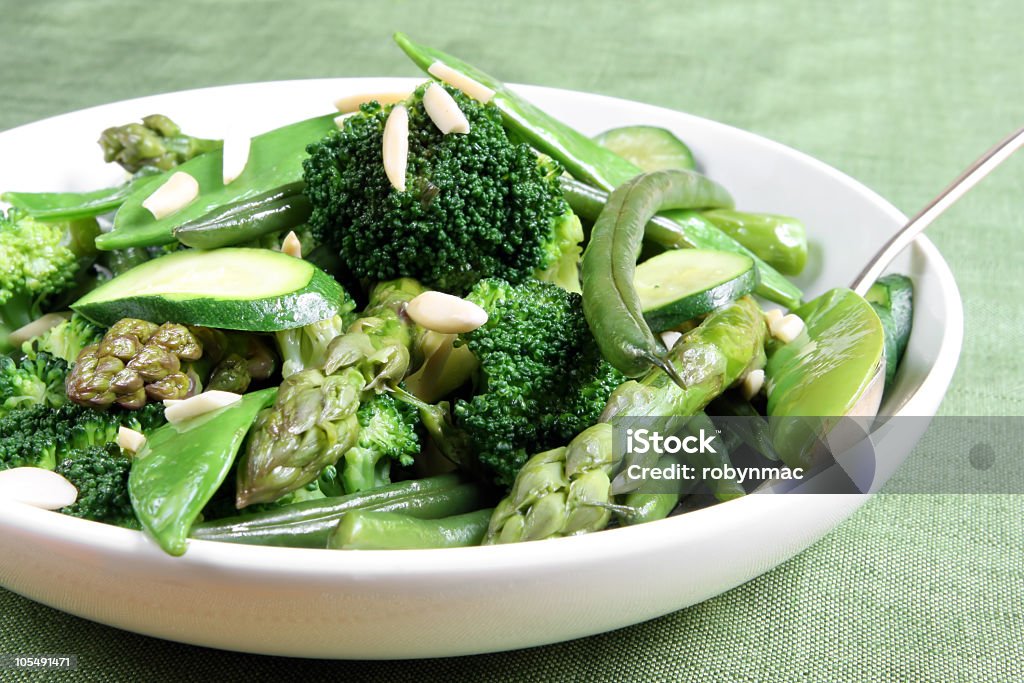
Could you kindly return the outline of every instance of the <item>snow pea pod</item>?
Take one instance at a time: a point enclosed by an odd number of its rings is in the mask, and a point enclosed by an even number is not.
[[[720,200],[724,189],[700,174],[681,170],[664,170],[638,176],[612,192],[606,205],[594,225],[582,261],[583,309],[589,325],[604,358],[627,376],[636,377],[645,373],[654,365],[661,368],[684,387],[671,364],[666,362],[664,346],[651,330],[644,318],[641,303],[634,284],[636,265],[646,224],[658,211],[667,208],[687,208],[707,205]]]
[[[651,218],[645,226],[644,241],[666,249],[687,248],[708,249],[745,254],[754,260],[758,270],[759,282],[755,292],[766,299],[793,308],[799,305],[803,292],[753,252],[719,229],[697,210],[669,210]],[[597,219],[608,200],[608,193],[573,179],[563,177],[560,181],[563,196],[576,214],[585,219],[592,221]]]
[[[203,508],[223,482],[230,470],[236,455],[258,412],[274,401],[278,389],[270,388],[243,396],[241,400],[231,405],[177,424],[168,424],[149,434],[145,444],[133,461],[128,486],[132,506],[141,525],[167,553],[178,556],[184,554],[189,530]]]
[[[845,288],[835,288],[809,302],[795,311],[805,322],[807,330],[791,342],[777,347],[770,353],[765,368],[768,412],[773,443],[783,462],[793,467],[809,467],[809,451],[816,434],[826,433],[837,420],[861,405],[866,394],[881,390],[879,368],[884,362],[885,335],[878,314],[864,298]]]
[[[122,186],[84,192],[6,192],[0,195],[0,199],[40,220],[71,220],[98,216],[113,211],[122,205],[129,196],[145,188],[155,189],[154,181],[157,176],[146,175],[135,178]]]
[[[198,156],[159,176],[161,182],[177,171],[194,176],[199,185],[199,196],[181,210],[157,220],[142,204],[156,186],[142,188],[129,196],[115,215],[114,230],[97,238],[97,247],[104,250],[122,249],[127,247],[161,245],[175,242],[174,228],[198,219],[223,206],[244,201],[301,179],[306,146],[337,129],[333,114],[309,119],[282,127],[252,138],[248,162],[240,176],[226,186],[222,181],[223,150],[214,150]]]

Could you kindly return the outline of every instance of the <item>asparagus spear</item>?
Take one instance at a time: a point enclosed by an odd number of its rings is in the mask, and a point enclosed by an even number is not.
[[[291,375],[282,382],[275,405],[259,414],[238,469],[236,504],[238,509],[254,503],[272,501],[313,481],[326,466],[335,464],[346,451],[356,445],[359,431],[357,412],[361,403],[379,391],[393,389],[409,370],[411,348],[417,328],[404,314],[405,305],[424,290],[414,279],[400,279],[378,284],[371,293],[369,305],[363,315],[329,345],[322,368],[310,368]]]
[[[763,363],[766,328],[759,306],[749,297],[745,297],[712,313],[673,347],[667,359],[683,378],[687,388],[681,388],[660,369],[654,369],[639,380],[626,382],[614,391],[599,422],[576,436],[568,445],[535,455],[522,468],[508,497],[500,502],[492,515],[485,543],[500,543],[533,540],[597,531],[608,525],[612,500],[610,479],[620,463],[613,451],[612,428],[626,428],[631,419],[658,416],[692,415],[741,377],[748,368]]]

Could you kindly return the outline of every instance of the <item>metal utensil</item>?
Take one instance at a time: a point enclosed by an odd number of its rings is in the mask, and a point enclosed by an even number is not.
[[[937,218],[992,171],[1000,165],[1018,149],[1024,146],[1024,126],[999,142],[980,157],[895,234],[855,278],[850,288],[863,297],[870,287],[884,271],[895,257],[904,249]]]
[[[976,160],[925,207],[902,227],[881,249],[854,280],[850,288],[863,297],[872,285],[890,264],[894,258],[913,242],[930,224],[992,171],[1024,145],[1024,126],[999,142]],[[867,416],[876,415],[880,406],[884,388],[885,360],[884,355],[874,376],[851,409],[847,412],[847,416]]]

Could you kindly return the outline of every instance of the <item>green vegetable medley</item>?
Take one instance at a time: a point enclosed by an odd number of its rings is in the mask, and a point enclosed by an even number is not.
[[[446,547],[545,539],[656,520],[693,507],[697,490],[652,494],[615,485],[625,463],[613,445],[613,430],[645,417],[674,417],[694,431],[715,415],[832,417],[877,408],[878,386],[893,384],[911,331],[913,287],[903,275],[883,277],[865,299],[842,287],[809,302],[787,277],[800,274],[808,259],[806,230],[796,218],[738,211],[728,190],[700,172],[701,158],[669,130],[633,125],[588,138],[525,101],[486,73],[398,34],[395,41],[429,77],[410,94],[339,100],[341,113],[294,123],[245,141],[193,138],[163,114],[98,131],[103,158],[132,175],[123,186],[91,192],[4,193],[9,208],[0,217],[0,477],[23,466],[53,470],[79,491],[62,514],[143,531],[174,556],[186,552],[188,539],[329,549],[380,549]],[[808,463],[798,435],[765,422],[761,440],[766,456],[794,467]],[[722,502],[750,491],[749,484],[708,480],[701,490]],[[729,465],[729,453],[718,453],[712,465]]]

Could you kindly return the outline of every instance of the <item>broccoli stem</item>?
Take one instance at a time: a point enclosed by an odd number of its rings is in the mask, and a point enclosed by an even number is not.
[[[328,465],[332,465],[357,443],[360,429],[357,413],[362,403],[382,391],[394,388],[408,372],[411,359],[410,351],[417,327],[403,313],[405,305],[424,289],[415,280],[401,279],[380,284],[372,291],[369,307],[347,332],[333,340],[327,349],[322,369],[305,369],[284,379],[274,406],[259,415],[238,468],[236,505],[240,508],[256,503],[270,502],[315,480]]]

